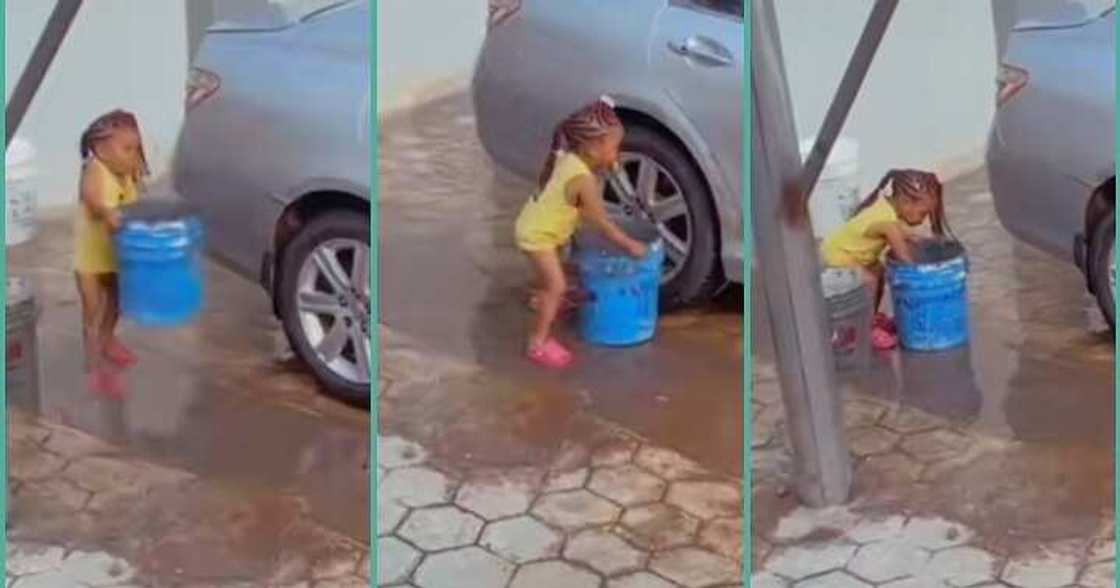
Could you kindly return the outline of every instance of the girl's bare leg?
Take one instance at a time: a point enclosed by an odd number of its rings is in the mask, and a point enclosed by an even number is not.
[[[870,268],[862,266],[859,267],[860,274],[862,282],[874,296],[874,303],[873,312],[879,312],[885,288],[884,271],[882,265],[877,265]]]
[[[541,345],[550,336],[552,327],[560,308],[566,288],[566,280],[560,258],[556,251],[527,252],[537,274],[539,286],[536,295],[538,301],[537,308],[537,319],[529,339],[530,347]]]
[[[102,274],[101,279],[104,287],[105,297],[105,305],[103,329],[103,333],[106,338],[107,342],[115,341],[115,334],[120,316],[119,285],[116,274]]]
[[[76,283],[80,298],[82,313],[83,347],[85,362],[85,369],[91,373],[101,368],[103,364],[104,338],[104,330],[107,323],[106,313],[107,305],[107,294],[102,276],[95,274],[76,273]]]

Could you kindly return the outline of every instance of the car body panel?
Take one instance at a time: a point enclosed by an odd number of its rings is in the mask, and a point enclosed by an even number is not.
[[[211,30],[203,40],[193,65],[216,73],[221,78],[220,90],[187,113],[176,154],[175,187],[180,194],[200,208],[208,227],[208,242],[214,254],[240,273],[262,280],[262,260],[269,259],[278,220],[288,206],[300,199],[324,192],[342,193],[368,202],[371,183],[369,160],[369,2],[358,0],[319,14],[288,27],[261,30]]]
[[[593,0],[566,0],[563,4],[541,0],[526,0],[520,12],[490,31],[484,43],[473,79],[474,105],[479,122],[479,136],[487,152],[500,165],[528,179],[536,179],[549,148],[554,125],[573,110],[603,94],[611,95],[624,117],[628,111],[655,120],[684,145],[711,188],[721,229],[721,255],[726,277],[742,281],[741,133],[742,21],[710,13],[675,0],[633,0],[617,5]],[[739,64],[711,71],[706,67],[696,67],[668,50],[668,40],[700,34],[722,40]],[[705,90],[725,90],[729,100],[696,99]],[[739,118],[729,115],[719,125],[721,112],[739,112]],[[573,72],[558,79],[558,72]],[[666,84],[665,75],[674,77]]]
[[[1030,79],[1023,89],[997,110],[989,141],[988,162],[992,191],[1000,221],[1014,236],[1063,259],[1076,262],[1076,244],[1086,230],[1086,210],[1093,193],[1114,176],[1115,62],[1115,10],[1077,25],[1057,26],[1026,26],[1013,29],[1008,38],[1004,62],[1027,71]]]

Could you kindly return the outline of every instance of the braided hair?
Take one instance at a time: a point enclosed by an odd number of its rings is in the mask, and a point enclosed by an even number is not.
[[[603,138],[613,129],[622,127],[622,123],[614,109],[614,102],[605,96],[566,117],[555,129],[550,150],[539,177],[539,186],[542,190],[551,178],[559,152],[577,151],[592,142]]]
[[[81,135],[79,143],[80,154],[83,161],[87,160],[94,155],[94,148],[97,143],[107,139],[120,130],[130,130],[140,135],[140,128],[136,118],[132,113],[118,109],[101,116],[94,120]],[[132,179],[137,181],[151,174],[143,147],[142,142],[139,149],[140,164]]]
[[[952,233],[948,226],[944,205],[942,184],[934,173],[909,169],[892,169],[885,174],[875,189],[856,209],[857,213],[869,207],[885,194],[915,202],[924,198],[932,198],[934,203],[930,216],[931,231],[940,238]]]

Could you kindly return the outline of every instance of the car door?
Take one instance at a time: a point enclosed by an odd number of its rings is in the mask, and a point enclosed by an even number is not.
[[[742,186],[742,68],[744,56],[744,9],[742,0],[669,0],[656,25],[651,46],[650,65],[665,91],[700,135],[715,160],[722,176],[720,184],[726,187],[728,193],[714,196],[739,202]]]

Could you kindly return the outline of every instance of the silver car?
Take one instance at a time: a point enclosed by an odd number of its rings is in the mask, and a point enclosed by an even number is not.
[[[990,138],[987,158],[992,191],[1000,221],[1015,237],[1071,262],[1081,269],[1109,324],[1114,326],[1115,274],[1114,244],[1115,146],[1115,2],[1050,0],[1041,14],[1022,15],[1007,36],[999,83],[998,106]]]
[[[370,17],[368,1],[291,3],[303,10],[273,12],[260,18],[218,24],[208,30],[195,59],[188,89],[186,117],[177,150],[174,177],[176,191],[202,210],[207,228],[207,241],[215,257],[247,277],[260,282],[269,293],[292,346],[329,391],[354,401],[368,400],[370,378],[369,285],[370,187]]]
[[[742,281],[742,92],[745,27],[742,0],[629,0],[621,3],[596,0],[490,0],[490,25],[473,80],[474,105],[481,139],[487,151],[501,165],[527,178],[535,178],[548,151],[554,126],[570,112],[605,93],[614,98],[627,129],[622,156],[623,169],[605,195],[615,215],[639,215],[643,206],[656,218],[667,252],[661,299],[668,308],[704,302],[729,280]]]

